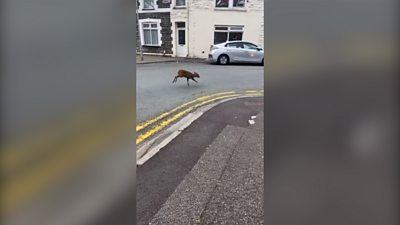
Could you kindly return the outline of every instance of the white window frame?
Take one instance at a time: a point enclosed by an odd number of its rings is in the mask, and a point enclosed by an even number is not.
[[[189,0],[185,0],[185,5],[181,6],[177,6],[176,2],[177,4],[177,0],[172,1],[174,2],[174,8],[186,8],[187,6],[187,1]]]
[[[217,7],[217,6],[216,2],[220,0],[214,0],[214,8],[217,9],[245,9],[247,4],[246,3],[247,0],[244,0],[244,6],[240,7],[236,6],[233,6],[233,1],[235,0],[228,0],[228,7]],[[237,0],[239,1],[241,0]]]
[[[162,45],[161,36],[161,19],[142,19],[140,20],[139,20],[140,38],[142,46],[153,46],[160,47]],[[145,23],[155,23],[157,24],[158,36],[158,44],[156,45],[152,45],[144,44],[144,35],[143,24]]]
[[[215,25],[214,28],[214,34],[213,32],[214,37],[215,38],[215,32],[226,33],[227,33],[227,40],[225,41],[229,41],[229,33],[232,32],[241,32],[242,34],[242,40],[239,41],[243,41],[244,27],[244,25]],[[219,30],[215,29],[218,27],[225,27],[228,29],[226,30]],[[233,27],[241,27],[240,31],[239,29],[230,29]],[[213,43],[215,42],[215,40],[214,38]]]

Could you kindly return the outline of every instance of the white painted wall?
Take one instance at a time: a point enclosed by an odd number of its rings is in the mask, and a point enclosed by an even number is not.
[[[257,44],[263,44],[264,40],[263,33],[263,24],[264,4],[263,0],[247,0],[245,10],[224,10],[215,8],[215,0],[190,0],[189,23],[190,30],[189,37],[189,57],[203,58],[207,58],[210,47],[213,43],[214,39],[214,25],[244,25],[243,36],[243,40],[251,41]]]
[[[215,0],[187,0],[187,9],[173,9],[172,7],[171,14],[173,47],[174,57],[176,53],[175,26],[175,22],[186,22],[187,32],[187,38],[188,56],[196,58],[207,58],[208,56],[209,50],[214,41],[214,25],[243,25],[243,40],[250,41],[263,46],[264,40],[264,4],[263,0],[247,0],[246,5],[244,9],[221,9],[215,8]]]

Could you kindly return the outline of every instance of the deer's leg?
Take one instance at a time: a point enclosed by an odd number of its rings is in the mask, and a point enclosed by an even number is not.
[[[190,78],[197,83],[198,83],[194,78]]]
[[[177,77],[176,75],[172,83],[175,83],[177,81]]]
[[[189,78],[187,78],[187,84],[189,87]]]

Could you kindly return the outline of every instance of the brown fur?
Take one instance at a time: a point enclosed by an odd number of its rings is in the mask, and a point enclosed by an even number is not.
[[[200,78],[199,74],[196,72],[192,72],[194,73],[185,70],[179,69],[181,70],[178,70],[177,74],[174,78],[173,82],[171,83],[175,83],[176,82],[178,78],[186,78],[187,80],[187,84],[189,87],[189,79],[190,79],[196,82],[196,83],[198,82],[194,79],[195,77]]]

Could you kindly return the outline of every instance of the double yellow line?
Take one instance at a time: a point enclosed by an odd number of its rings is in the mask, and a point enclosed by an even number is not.
[[[51,185],[56,183],[72,172],[77,170],[95,155],[99,153],[103,150],[105,145],[110,144],[121,134],[129,128],[134,132],[132,126],[134,123],[132,114],[134,111],[129,110],[118,116],[113,115],[114,120],[106,120],[107,116],[101,116],[96,119],[93,115],[85,114],[81,114],[64,127],[63,132],[53,126],[54,130],[50,129],[38,136],[16,146],[10,146],[6,149],[2,149],[1,156],[1,168],[5,179],[1,188],[1,213],[6,213],[10,212],[36,196]]]
[[[171,110],[161,114],[158,116],[152,119],[146,121],[136,126],[136,132],[138,132],[143,129],[154,123],[158,121],[187,106],[196,102],[198,102],[217,96],[230,94],[234,94],[236,92],[231,91],[229,92],[223,92],[210,95],[206,95],[195,99],[181,105]]]
[[[2,189],[2,203],[3,210],[8,211],[12,210],[17,207],[21,203],[30,200],[37,194],[46,188],[49,184],[53,184],[61,180],[67,174],[76,170],[81,166],[95,154],[99,152],[104,145],[108,143],[109,134],[105,132],[102,132],[93,137],[78,143],[67,146],[60,146],[63,150],[60,155],[55,156],[45,161],[45,162],[34,167],[28,173],[6,182]]]
[[[142,134],[137,137],[136,142],[137,146],[139,144],[151,136],[164,128],[181,117],[194,109],[207,104],[211,102],[228,98],[233,97],[240,96],[237,94],[232,94],[230,95],[226,95],[213,98],[210,99],[194,105],[189,107],[186,109],[175,114],[170,118],[161,122],[155,126],[150,130]]]
[[[2,172],[10,176],[2,186],[1,207],[3,212],[8,212],[18,207],[25,202],[31,199],[51,185],[62,179],[66,175],[76,170],[86,162],[93,156],[101,152],[101,149],[123,131],[130,129],[134,129],[130,126],[133,124],[131,111],[128,116],[124,115],[118,116],[118,120],[108,121],[110,126],[104,125],[99,127],[97,122],[89,119],[94,115],[88,114],[79,116],[75,118],[75,122],[69,124],[69,130],[59,134],[51,132],[51,129],[29,144],[24,142],[17,148],[5,149],[1,153]],[[239,93],[232,91],[228,91],[199,97],[145,122],[136,125],[136,132],[145,131],[136,138],[136,145],[141,143],[170,124],[177,120],[194,109],[213,102],[240,96],[262,96],[262,92],[256,91],[248,91],[243,93]],[[71,135],[72,141],[68,141],[61,143],[56,139],[63,138],[63,135]],[[29,167],[20,175],[14,177],[13,172],[21,170],[22,167]],[[34,160],[34,166],[26,165],[27,161],[32,160],[33,157],[38,157],[38,160]],[[24,151],[26,147],[29,151]],[[107,130],[101,128],[107,127]]]
[[[153,124],[156,124],[152,128],[145,132],[137,136],[136,140],[136,144],[138,145],[153,135],[180,118],[194,109],[208,104],[212,102],[240,96],[248,96],[250,97],[263,96],[263,92],[256,90],[249,90],[244,93],[233,92],[235,91],[216,93],[217,94],[203,96],[183,104],[177,107],[154,118],[144,122],[135,127],[137,132],[138,132],[148,127]],[[172,115],[170,118],[163,120],[162,119],[169,116]],[[183,108],[185,110],[178,111]],[[191,106],[191,104],[195,104]]]

